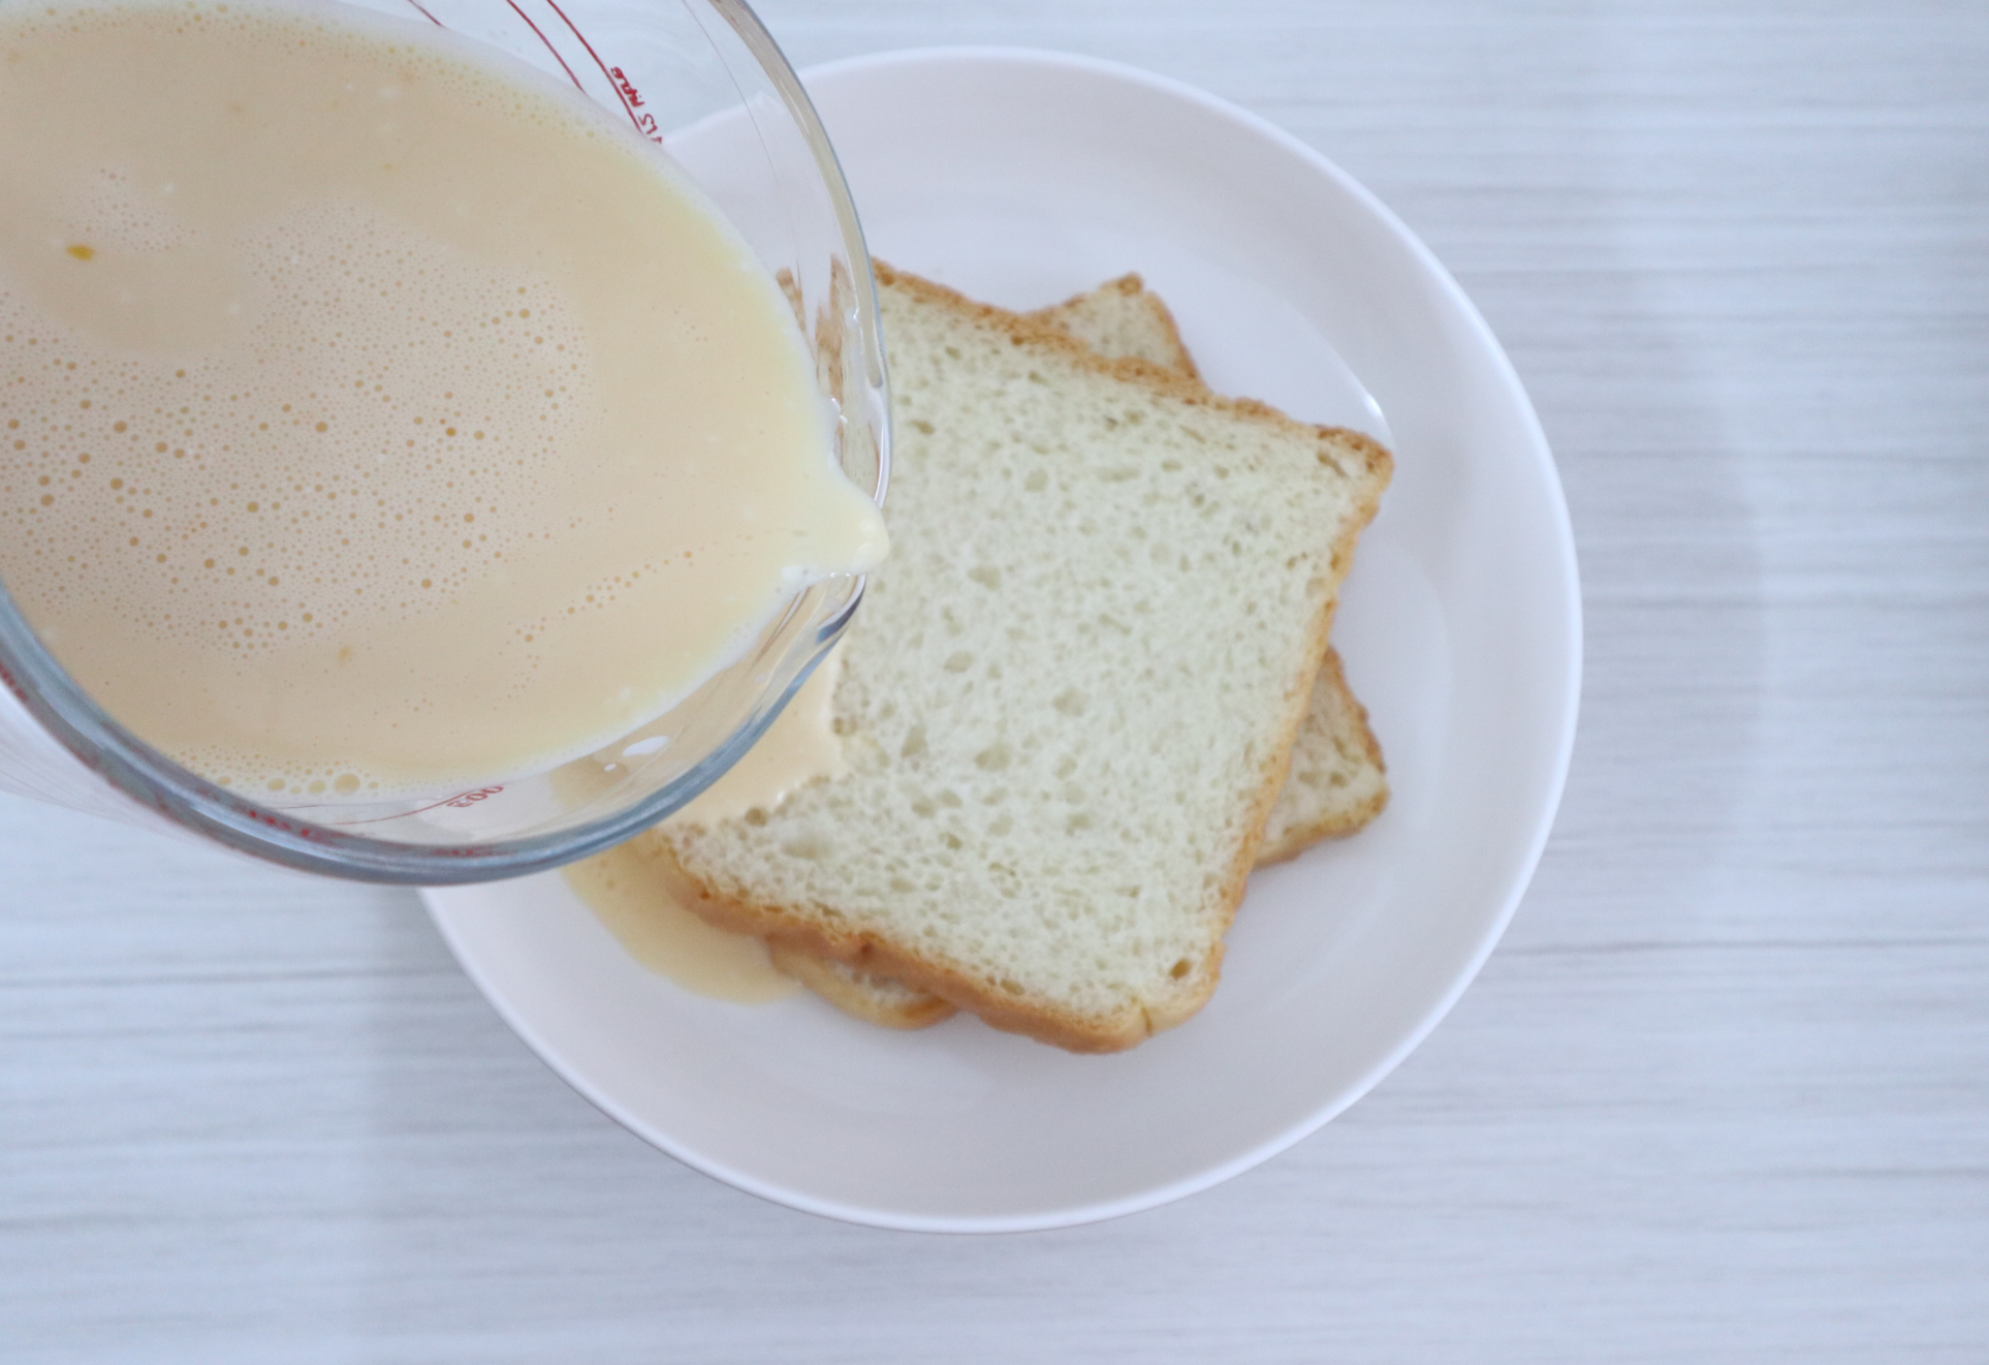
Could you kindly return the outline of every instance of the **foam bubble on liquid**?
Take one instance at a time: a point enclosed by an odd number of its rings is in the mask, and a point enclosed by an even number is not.
[[[187,235],[185,226],[169,209],[172,185],[157,186],[150,194],[133,180],[132,173],[120,167],[99,167],[83,177],[71,210],[75,223],[71,253],[90,260],[99,251],[107,250],[149,253],[162,252],[183,244]]]

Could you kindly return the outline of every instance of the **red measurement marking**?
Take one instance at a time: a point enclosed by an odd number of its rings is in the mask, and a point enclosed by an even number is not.
[[[585,87],[559,51],[538,26],[519,5],[518,0],[507,0],[510,6],[522,21],[527,25],[559,63],[574,85],[584,93]],[[573,27],[568,20],[568,28]]]
[[[430,11],[417,0],[408,0],[408,3],[432,23],[439,27],[443,27],[440,21],[436,19]]]
[[[505,788],[500,785],[458,794],[402,814],[368,818],[363,820],[332,822],[324,822],[334,827],[349,827],[402,818],[442,807],[464,809],[502,792]]]
[[[638,130],[655,141],[662,141],[655,118],[649,114],[636,114],[641,101],[634,85],[623,76],[619,68],[610,69],[594,49],[589,41],[555,0],[546,0],[549,7],[559,16],[608,80],[614,85],[627,113]]]

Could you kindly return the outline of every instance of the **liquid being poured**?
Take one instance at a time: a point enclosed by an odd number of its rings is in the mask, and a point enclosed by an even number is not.
[[[691,908],[687,893],[648,837],[639,838],[560,869],[568,885],[637,962],[696,994],[747,1004],[782,999],[800,989],[796,981],[774,968],[766,944],[750,936],[726,932],[704,922]],[[833,691],[840,672],[840,654],[831,654],[795,695],[752,749],[713,785],[671,819],[677,823],[706,824],[743,817],[756,808],[771,811],[802,786],[843,776],[849,769],[833,725]]]
[[[381,797],[540,770],[599,746],[665,709],[726,663],[803,583],[873,565],[885,543],[876,510],[834,467],[808,360],[783,297],[728,228],[647,144],[577,97],[467,53],[442,34],[304,5],[75,5],[0,17],[0,580],[61,663],[120,722],[197,771],[249,791]]]

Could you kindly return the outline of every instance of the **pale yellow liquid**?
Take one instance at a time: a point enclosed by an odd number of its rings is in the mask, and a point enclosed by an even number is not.
[[[424,28],[354,23],[309,5],[127,5],[0,9],[0,578],[64,667],[118,720],[192,768],[250,791],[379,797],[539,770],[598,747],[661,712],[730,660],[802,583],[874,564],[885,544],[875,508],[830,464],[825,420],[787,303],[733,234],[631,131],[567,94],[469,56]]]
[[[787,997],[801,988],[773,966],[767,947],[760,939],[717,929],[692,911],[645,837],[641,837],[561,869],[568,885],[635,961],[694,993],[737,1003],[762,1003]],[[742,817],[755,808],[774,811],[792,792],[814,781],[832,780],[849,770],[833,724],[833,692],[840,669],[840,654],[832,654],[813,674],[750,751],[672,821],[706,825]]]
[[[569,885],[634,961],[692,993],[739,1004],[761,1004],[785,998],[800,991],[800,984],[773,968],[766,944],[756,937],[726,932],[705,922],[682,903],[643,844],[625,844],[561,869]]]

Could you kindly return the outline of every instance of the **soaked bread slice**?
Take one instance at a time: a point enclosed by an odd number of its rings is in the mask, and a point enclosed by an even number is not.
[[[1107,362],[1053,329],[880,267],[898,439],[890,505],[894,555],[872,580],[860,627],[848,637],[833,709],[851,772],[792,794],[778,809],[708,826],[676,822],[651,834],[697,890],[690,905],[714,923],[919,987],[998,1026],[1083,1052],[1121,1049],[1192,1014],[1215,988],[1225,931],[1258,845],[1316,674],[1335,592],[1390,472],[1387,452],[1358,433],[1300,425],[1259,404],[1223,400],[1140,361]]]
[[[898,544],[846,646],[834,713],[852,772],[800,791],[778,809],[707,827],[680,823],[652,835],[699,890],[691,905],[718,923],[904,981],[1004,1027],[1084,1052],[1124,1048],[1194,1012],[1214,986],[1222,943],[1316,673],[1334,593],[1389,472],[1386,452],[1356,433],[1301,426],[1258,404],[1221,400],[1139,362],[1104,362],[1065,336],[910,278],[879,270],[895,365],[899,449],[890,508]]]
[[[1257,858],[1258,866],[1291,858],[1317,841],[1354,833],[1380,812],[1389,794],[1380,747],[1369,727],[1366,712],[1347,685],[1339,654],[1329,645],[1313,687],[1310,704],[1293,745],[1291,770],[1275,802]],[[1200,377],[1167,306],[1136,274],[1128,274],[1063,302],[1025,315],[1067,333],[1108,359],[1135,357],[1192,381]],[[926,1028],[956,1012],[940,998],[833,960],[817,960],[790,949],[775,952],[774,964],[847,1013],[890,1028]]]
[[[1259,403],[1225,401],[1136,359],[1110,363],[1049,327],[879,268],[899,436],[889,511],[895,545],[847,642],[833,708],[851,773],[794,793],[778,809],[706,826],[676,822],[649,835],[696,890],[689,903],[714,923],[919,987],[1000,1027],[1080,1051],[1123,1049],[1192,1014],[1215,988],[1222,946],[1318,670],[1335,593],[1388,476],[1388,453],[1362,435],[1294,423]]]

